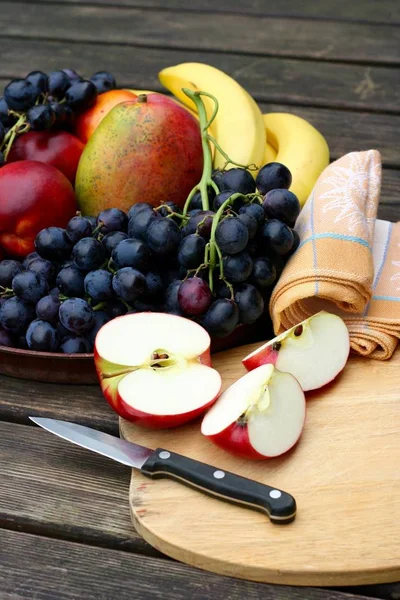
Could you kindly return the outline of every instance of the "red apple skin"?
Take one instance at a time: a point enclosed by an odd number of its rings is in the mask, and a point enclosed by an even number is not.
[[[273,349],[273,344],[261,346],[254,355],[246,357],[241,362],[248,372],[262,365],[271,364],[275,366],[278,358],[279,351]]]
[[[0,248],[12,257],[24,257],[34,250],[34,239],[39,231],[49,226],[65,227],[78,210],[72,185],[65,176],[59,170],[52,166],[38,161],[20,161],[4,165],[0,170]]]
[[[136,98],[136,94],[127,90],[118,89],[105,92],[99,95],[94,105],[77,117],[74,128],[75,134],[85,145],[93,133],[102,120],[114,106],[122,102],[132,100]]]
[[[24,160],[30,160],[42,162],[53,166],[61,171],[74,186],[75,177],[80,157],[84,148],[84,144],[75,136],[65,131],[57,131],[53,132],[45,131],[33,131],[24,134],[18,137],[13,144],[7,160],[8,163]]]
[[[222,449],[235,456],[253,460],[264,460],[270,458],[257,452],[251,445],[248,434],[248,428],[246,424],[241,424],[236,421],[220,432],[211,436],[206,436],[209,440]]]
[[[301,437],[301,433],[304,427],[305,419],[304,419],[302,429],[299,436],[296,441],[281,454],[272,456],[266,456],[259,453],[254,449],[250,442],[248,434],[248,427],[237,422],[233,423],[220,432],[212,436],[205,436],[209,440],[222,449],[235,456],[253,460],[263,460],[277,458],[285,454],[295,446]]]

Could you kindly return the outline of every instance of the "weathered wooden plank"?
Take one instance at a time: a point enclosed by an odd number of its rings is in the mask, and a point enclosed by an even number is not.
[[[35,39],[57,39],[67,41],[96,42],[125,44],[129,46],[143,46],[251,54],[314,59],[365,63],[400,64],[400,28],[384,25],[349,23],[337,23],[333,21],[316,21],[301,19],[284,19],[219,13],[212,16],[206,13],[159,11],[109,6],[47,5],[45,16],[34,4],[27,3],[3,2],[0,34]]]
[[[3,600],[55,600],[64,600],[80,598],[87,600],[151,600],[206,600],[221,597],[227,600],[258,600],[262,597],[266,600],[299,600],[305,598],[309,600],[362,600],[366,597],[328,590],[267,585],[254,583],[204,572],[182,564],[155,558],[146,558],[115,550],[104,549],[99,550],[90,546],[23,533],[0,530],[0,587]]]
[[[0,422],[0,527],[25,530],[49,536],[79,541],[148,554],[158,554],[136,532],[130,520],[128,497],[130,469],[58,438],[36,426],[29,427],[22,425]]]
[[[75,420],[82,424],[96,427],[110,433],[118,434],[118,422],[117,417],[103,397],[98,385],[64,385],[23,380],[11,377],[0,376],[0,419],[24,423],[29,423],[29,416],[44,416],[69,420]]]
[[[125,6],[185,11],[233,14],[249,14],[274,17],[293,17],[323,19],[329,19],[339,21],[352,21],[395,24],[400,22],[400,6],[397,0],[363,0],[363,2],[350,2],[346,0],[324,0],[324,2],[316,2],[312,0],[304,0],[300,3],[296,0],[281,0],[277,3],[267,2],[263,0],[248,0],[244,3],[221,0],[217,3],[213,0],[202,0],[192,4],[184,0],[118,0],[118,2],[111,2],[111,0],[96,0],[96,4]],[[70,3],[82,5],[90,4],[89,0],[58,0],[58,3]],[[55,0],[27,0],[36,3],[51,3]]]
[[[176,50],[137,47],[133,49],[126,46],[46,41],[24,40],[2,36],[2,59],[0,63],[0,77],[21,76],[34,69],[48,70],[70,66],[88,76],[95,70],[106,69],[114,73],[120,86],[131,86],[141,89],[162,90],[156,74],[163,68],[184,61],[205,62],[223,70],[239,81],[259,102],[278,103],[319,107],[342,108],[399,114],[400,79],[392,68],[284,59],[269,57],[258,57],[197,51],[180,52]]]

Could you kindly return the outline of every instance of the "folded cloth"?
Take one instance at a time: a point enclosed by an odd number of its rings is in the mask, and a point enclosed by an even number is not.
[[[280,333],[320,310],[325,310],[340,315],[345,321],[349,329],[351,348],[358,353],[380,359],[390,358],[400,338],[400,223],[394,224],[376,219],[381,180],[381,156],[376,150],[347,154],[327,167],[319,178],[296,223],[296,229],[300,238],[299,247],[287,263],[271,296],[270,309],[275,335]]]

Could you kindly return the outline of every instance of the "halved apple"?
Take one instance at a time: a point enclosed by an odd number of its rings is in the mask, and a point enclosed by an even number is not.
[[[211,368],[210,347],[210,338],[207,332],[198,324],[188,319],[170,314],[144,312],[122,316],[106,323],[99,331],[95,340],[95,364],[103,394],[113,409],[121,416],[142,426],[152,428],[165,428],[176,427],[197,417],[213,404],[219,395],[221,387],[221,378],[218,372]]]
[[[272,364],[261,366],[244,375],[227,389],[204,416],[201,427],[202,434],[223,449],[235,455],[251,459],[264,459],[279,456],[292,448],[299,438],[304,425],[306,410],[305,396],[299,383],[292,375],[279,371]]]
[[[290,373],[296,377],[305,392],[320,388],[334,379],[343,370],[349,355],[350,349],[349,332],[344,322],[339,316],[323,311],[321,311],[288,330],[257,349],[242,360],[243,365],[249,371],[265,364],[274,364],[277,369]]]

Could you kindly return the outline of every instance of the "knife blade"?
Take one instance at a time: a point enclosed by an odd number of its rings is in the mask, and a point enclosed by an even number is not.
[[[280,524],[290,523],[294,520],[296,513],[296,502],[293,496],[286,492],[187,457],[162,448],[152,449],[139,445],[82,425],[60,420],[37,417],[28,417],[35,423],[46,430],[62,438],[86,449],[90,450],[128,466],[138,469],[143,475],[152,478],[166,477],[175,479],[208,494],[234,503],[265,512],[273,523]]]

